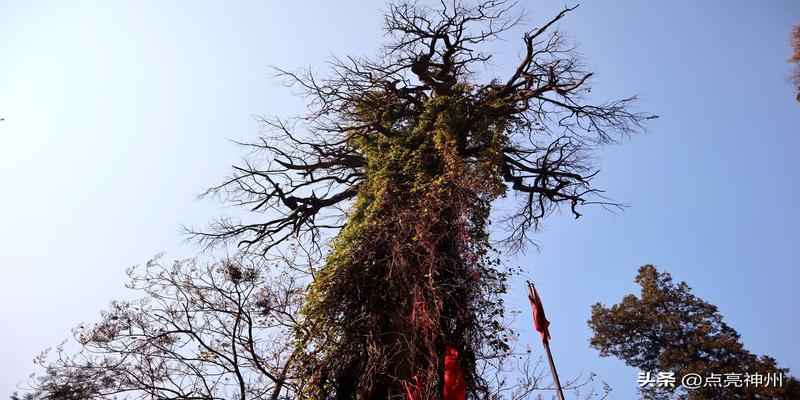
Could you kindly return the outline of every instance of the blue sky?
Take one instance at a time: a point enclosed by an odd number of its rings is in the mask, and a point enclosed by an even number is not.
[[[30,361],[37,353],[69,336],[69,329],[81,321],[92,321],[111,299],[124,297],[124,269],[164,250],[171,259],[192,256],[197,249],[182,243],[179,224],[200,224],[223,211],[216,204],[196,201],[194,195],[223,176],[242,153],[226,139],[247,139],[259,133],[253,114],[290,116],[304,111],[303,102],[272,80],[267,66],[323,68],[330,55],[371,55],[381,41],[379,2],[363,1],[321,2],[202,2],[0,1],[0,118],[0,199],[0,330],[0,395],[11,392],[34,368]],[[798,330],[796,250],[800,244],[800,213],[794,203],[798,195],[800,106],[788,81],[789,32],[800,20],[800,3],[789,1],[685,1],[657,2],[592,0],[585,2],[559,26],[577,40],[588,64],[598,72],[594,94],[599,99],[640,94],[639,109],[661,115],[649,125],[649,132],[602,151],[598,162],[603,171],[596,181],[612,198],[632,205],[625,213],[611,214],[597,207],[575,222],[568,214],[551,218],[537,237],[540,248],[512,261],[527,268],[539,289],[551,323],[553,353],[563,377],[594,371],[614,387],[613,399],[634,398],[636,372],[615,359],[602,359],[587,345],[590,333],[586,325],[591,304],[600,300],[610,305],[636,289],[633,278],[639,265],[653,263],[691,285],[699,296],[717,305],[751,351],[771,355],[800,375],[800,350],[794,339]],[[565,3],[530,1],[528,25],[535,26],[556,13]],[[520,52],[518,37],[496,43],[498,70],[513,64]],[[521,281],[508,301],[525,311],[518,324],[537,352]]]

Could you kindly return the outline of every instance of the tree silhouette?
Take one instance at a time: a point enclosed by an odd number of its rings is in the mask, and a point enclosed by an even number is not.
[[[503,300],[509,272],[501,265],[489,239],[490,209],[493,200],[509,194],[519,198],[517,210],[502,217],[507,229],[505,248],[523,250],[543,218],[564,205],[577,219],[584,204],[618,207],[590,184],[597,171],[591,163],[596,149],[640,129],[642,120],[653,117],[629,110],[634,97],[595,104],[587,100],[593,75],[585,69],[569,41],[553,27],[573,8],[565,9],[545,24],[524,34],[521,60],[506,77],[481,81],[478,71],[489,66],[492,55],[484,48],[523,20],[514,3],[502,1],[442,1],[430,6],[406,0],[388,5],[384,25],[389,40],[376,58],[334,58],[328,75],[278,70],[278,75],[307,98],[313,112],[299,119],[263,118],[271,133],[247,145],[255,153],[226,180],[206,193],[265,216],[253,223],[221,217],[207,229],[189,229],[196,239],[208,246],[235,243],[249,253],[268,255],[292,239],[325,257],[313,274],[301,310],[302,327],[293,340],[303,344],[296,373],[304,394],[312,398],[358,399],[399,398],[413,392],[428,400],[442,397],[445,351],[455,349],[471,398],[487,398],[495,386],[481,371],[508,352],[511,333],[504,322]]]
[[[598,303],[593,306],[589,325],[595,334],[590,340],[591,346],[599,350],[602,356],[612,355],[645,372],[672,372],[679,378],[688,373],[694,373],[706,376],[711,373],[724,374],[788,374],[788,369],[778,367],[775,359],[765,356],[756,356],[744,348],[736,331],[725,323],[717,307],[695,296],[686,282],[674,283],[669,273],[659,272],[651,264],[640,267],[636,281],[642,288],[639,298],[632,294],[626,295],[619,304],[608,307]],[[641,392],[643,398],[652,399],[686,398],[691,399],[800,399],[800,384],[796,379],[786,376],[782,388],[774,385],[716,387],[712,386],[689,390],[679,388],[679,383],[674,387],[660,387],[648,386]]]
[[[112,301],[110,308],[102,313],[100,323],[78,325],[73,332],[81,350],[72,354],[59,345],[53,358],[46,352],[37,359],[47,372],[34,383],[34,391],[25,394],[21,399],[109,399],[121,397],[143,399],[277,399],[283,385],[288,381],[288,366],[292,364],[294,347],[290,341],[273,339],[297,328],[296,315],[302,288],[293,271],[302,271],[305,265],[291,260],[279,260],[283,267],[280,273],[264,274],[265,265],[241,259],[229,259],[205,265],[191,260],[163,264],[158,256],[144,265],[129,269],[129,287],[144,296],[135,301]]]

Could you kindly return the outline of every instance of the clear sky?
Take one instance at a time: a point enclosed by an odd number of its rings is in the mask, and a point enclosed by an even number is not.
[[[194,198],[203,188],[221,178],[242,153],[226,139],[251,139],[260,129],[252,114],[291,116],[304,111],[303,103],[271,79],[267,66],[323,68],[330,55],[371,55],[380,42],[380,3],[366,0],[333,2],[211,1],[0,1],[0,118],[0,218],[0,397],[10,392],[35,369],[30,360],[40,351],[70,336],[70,328],[82,321],[93,321],[110,300],[124,296],[124,269],[165,250],[170,258],[190,257],[197,249],[182,243],[179,224],[201,224],[224,210]],[[800,20],[800,1],[680,1],[586,0],[560,27],[578,41],[587,61],[598,74],[594,94],[600,99],[640,94],[639,108],[662,116],[651,124],[649,133],[603,151],[598,161],[603,171],[596,181],[615,199],[632,205],[619,215],[592,208],[577,222],[568,215],[552,217],[537,238],[540,248],[516,259],[538,286],[551,323],[553,353],[563,377],[594,371],[614,387],[613,399],[634,398],[636,372],[615,358],[601,359],[588,345],[587,319],[593,302],[615,303],[638,287],[632,281],[639,265],[651,262],[688,282],[699,296],[715,304],[753,352],[772,355],[800,376],[797,249],[800,245],[798,191],[800,106],[788,81],[789,32]],[[543,22],[565,4],[559,1],[525,1],[531,27]],[[532,334],[521,281],[508,301],[526,311],[518,323],[536,352],[542,352]],[[496,44],[498,69],[518,59],[520,41],[511,37]]]

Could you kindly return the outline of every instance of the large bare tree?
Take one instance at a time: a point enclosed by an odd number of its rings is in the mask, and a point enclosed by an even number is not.
[[[592,162],[597,148],[637,131],[650,115],[630,111],[634,97],[597,103],[587,101],[593,77],[580,60],[569,40],[554,28],[573,7],[523,34],[521,58],[507,76],[482,79],[491,74],[489,44],[524,21],[515,2],[483,0],[476,3],[444,0],[432,5],[403,0],[389,5],[385,14],[386,44],[375,58],[334,58],[327,73],[320,75],[307,71],[277,70],[280,77],[307,98],[313,112],[298,119],[263,118],[271,133],[246,144],[255,154],[206,194],[243,207],[262,217],[246,222],[231,218],[219,218],[207,229],[189,229],[199,241],[209,246],[235,242],[249,253],[267,255],[292,238],[326,258],[313,273],[300,311],[301,325],[294,340],[302,344],[296,376],[304,394],[312,398],[365,399],[414,397],[433,399],[443,396],[444,353],[456,352],[470,398],[487,398],[494,388],[480,367],[508,353],[510,333],[501,321],[509,272],[503,268],[489,240],[491,202],[509,194],[518,199],[518,209],[503,218],[507,231],[504,247],[515,251],[524,248],[544,217],[563,206],[577,218],[585,204],[618,207],[591,184],[597,171]]]

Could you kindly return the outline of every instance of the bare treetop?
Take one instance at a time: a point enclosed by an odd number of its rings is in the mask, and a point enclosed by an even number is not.
[[[492,160],[500,177],[520,199],[518,210],[507,217],[511,247],[522,248],[545,215],[565,204],[576,217],[580,217],[579,206],[592,203],[615,207],[619,206],[602,198],[602,191],[589,185],[596,172],[589,157],[597,145],[610,143],[641,128],[642,121],[655,116],[630,111],[633,97],[593,105],[585,100],[593,74],[584,69],[572,46],[553,26],[575,7],[567,8],[542,25],[527,32],[522,39],[524,55],[510,77],[479,83],[471,72],[477,64],[484,65],[492,56],[478,48],[522,22],[522,13],[515,2],[483,1],[475,5],[460,1],[443,1],[431,6],[405,1],[388,5],[384,25],[388,40],[378,58],[334,58],[326,75],[319,76],[308,70],[296,72],[279,69],[277,74],[307,97],[313,112],[293,122],[278,118],[262,118],[271,133],[247,145],[262,153],[235,169],[229,178],[205,193],[268,215],[268,220],[250,223],[224,218],[215,221],[208,230],[189,229],[201,242],[211,245],[232,240],[262,252],[297,234],[317,244],[321,229],[343,227],[345,207],[358,193],[369,158],[357,141],[397,135],[399,130],[415,124],[432,98],[455,95],[464,103],[463,120],[459,125],[460,153],[468,163],[483,163],[488,149],[499,145],[475,136],[475,127],[488,123],[503,123],[504,136],[497,157]]]

